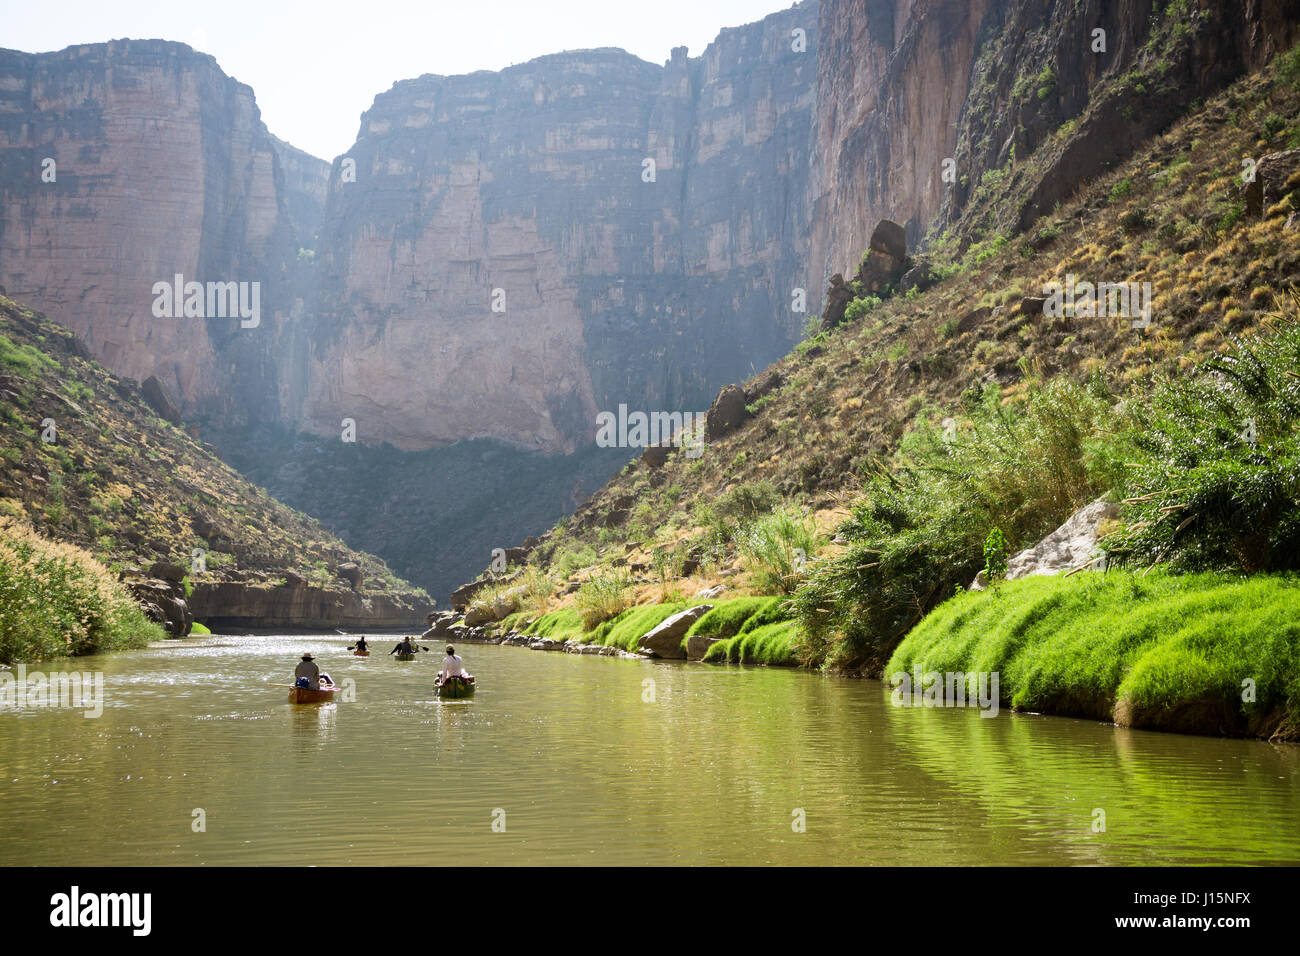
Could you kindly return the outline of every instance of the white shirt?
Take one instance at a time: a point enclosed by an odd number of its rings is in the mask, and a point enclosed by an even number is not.
[[[458,655],[451,655],[444,658],[442,665],[442,670],[446,676],[462,676],[464,673],[462,665],[462,658]]]

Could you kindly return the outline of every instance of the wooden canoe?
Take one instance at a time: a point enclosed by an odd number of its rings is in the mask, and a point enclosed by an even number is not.
[[[444,699],[459,699],[473,696],[476,689],[476,679],[471,675],[465,679],[451,678],[435,682],[435,692],[438,697]]]
[[[359,650],[354,652],[354,656],[365,657],[370,656],[370,651],[365,651]]]
[[[333,701],[336,688],[325,688],[314,690],[304,688],[294,687],[289,689],[288,702],[292,704],[308,704],[327,703]]]

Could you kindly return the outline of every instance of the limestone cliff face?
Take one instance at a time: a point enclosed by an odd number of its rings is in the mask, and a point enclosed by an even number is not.
[[[412,448],[486,435],[549,450],[593,441],[596,410],[618,406],[678,410],[704,408],[717,387],[788,350],[806,316],[790,310],[792,288],[802,286],[801,245],[807,218],[804,187],[816,68],[816,4],[807,2],[756,24],[723,32],[698,60],[677,49],[666,66],[654,66],[615,49],[552,55],[496,73],[424,77],[394,85],[363,117],[357,144],[334,164],[325,216],[307,383],[290,414],[310,430],[335,434],[343,417],[356,419],[359,439]]]
[[[80,334],[101,361],[118,372],[140,380],[154,374],[179,398],[187,415],[244,415],[247,409],[273,410],[278,399],[274,382],[279,345],[275,312],[292,310],[290,282],[297,251],[291,208],[309,222],[310,204],[296,202],[277,154],[294,158],[293,175],[305,183],[315,163],[322,201],[325,164],[274,140],[263,126],[250,88],[224,75],[213,59],[176,42],[123,40],[37,55],[0,50],[0,284]],[[153,315],[154,282],[171,281],[178,272],[188,281],[260,282],[261,325],[241,330],[238,318],[158,318]]]
[[[984,175],[1029,157],[1071,120],[1078,125],[1025,180],[1021,204],[1004,227],[1023,229],[1089,178],[1096,176],[1176,118],[1193,100],[1223,87],[1300,39],[1300,2],[1292,0],[1190,0],[1182,5],[1146,0],[823,0],[820,8],[817,110],[809,187],[812,223],[808,246],[809,269],[848,272],[858,261],[876,224],[885,217],[905,225],[912,245],[929,231],[957,223]],[[1126,73],[1159,64],[1159,82],[1123,89]],[[943,160],[952,158],[955,183],[943,181]],[[1097,30],[1104,31],[1104,49],[1096,48]]]

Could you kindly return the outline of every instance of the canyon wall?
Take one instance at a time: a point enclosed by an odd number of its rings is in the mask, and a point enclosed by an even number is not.
[[[1001,225],[1007,230],[1027,227],[1086,180],[1100,174],[1179,116],[1194,100],[1219,89],[1300,40],[1300,1],[1284,0],[823,0],[820,10],[817,103],[809,183],[811,225],[807,245],[809,269],[847,273],[855,267],[877,222],[886,217],[906,226],[910,247],[960,221],[985,174],[1012,169],[1063,130],[1050,155],[1026,175],[1019,214]],[[1156,83],[1123,85],[1132,70],[1154,68]],[[953,159],[953,182],[943,181],[943,160]]]
[[[355,418],[364,437],[411,449],[484,435],[548,451],[592,442],[596,412],[626,402],[631,408],[697,410],[706,407],[719,386],[764,366],[796,342],[806,315],[792,310],[792,288],[804,286],[801,240],[806,228],[805,179],[816,75],[816,4],[806,2],[755,24],[725,31],[696,59],[679,47],[662,67],[613,49],[556,54],[496,73],[426,77],[398,83],[363,116],[357,144],[334,164],[322,235],[307,388],[290,414],[312,432],[334,433],[343,417]]]
[[[276,404],[277,312],[292,309],[291,280],[297,249],[284,173],[277,159],[275,142],[262,123],[250,88],[226,76],[212,58],[171,42],[123,40],[38,55],[0,50],[0,284],[81,335],[100,360],[114,370],[140,380],[155,374],[181,403],[187,415],[241,416],[250,408],[264,411]],[[179,273],[188,281],[260,282],[262,323],[257,329],[242,329],[238,318],[155,318],[153,284],[172,280]],[[326,165],[299,153],[301,165]]]

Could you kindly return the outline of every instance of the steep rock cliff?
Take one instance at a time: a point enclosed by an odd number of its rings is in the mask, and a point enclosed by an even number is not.
[[[1290,0],[823,0],[820,10],[817,111],[809,186],[813,220],[808,245],[809,268],[828,274],[855,267],[874,226],[883,218],[905,224],[911,245],[952,225],[969,240],[989,232],[1023,229],[1086,181],[1131,154],[1140,143],[1172,122],[1195,100],[1218,90],[1300,39],[1300,3]],[[965,216],[989,174],[1005,189],[988,193],[996,214]],[[944,161],[952,159],[952,176],[944,180]]]
[[[140,380],[155,374],[179,399],[187,416],[214,415],[225,419],[274,414],[279,402],[276,368],[284,350],[275,313],[289,314],[295,297],[291,284],[298,246],[294,220],[311,225],[310,180],[315,176],[323,187],[325,164],[274,140],[263,125],[250,88],[225,75],[213,59],[176,42],[121,40],[38,55],[0,50],[0,284],[81,335],[97,357],[118,373]],[[260,325],[242,329],[239,318],[157,318],[153,313],[155,282],[171,282],[177,273],[187,281],[260,282]],[[277,156],[292,160],[289,178]]]
[[[791,290],[804,285],[800,252],[806,221],[804,181],[815,79],[816,4],[807,2],[752,25],[725,31],[695,60],[682,47],[661,67],[612,49],[556,54],[496,73],[425,77],[397,84],[364,115],[357,144],[335,162],[322,232],[320,289],[306,387],[292,413],[309,430],[328,435],[350,416],[367,439],[415,449],[468,437],[490,436],[547,450],[593,441],[595,412],[625,402],[634,408],[704,408],[717,387],[788,350],[806,316],[791,310]]]

